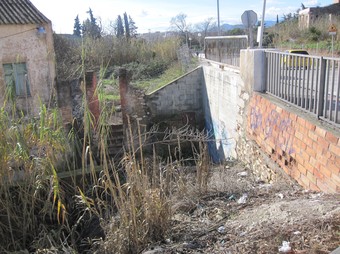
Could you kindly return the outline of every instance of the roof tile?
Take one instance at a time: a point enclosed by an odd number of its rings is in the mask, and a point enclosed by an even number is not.
[[[0,0],[0,25],[19,24],[34,24],[49,23],[50,21],[28,0]]]

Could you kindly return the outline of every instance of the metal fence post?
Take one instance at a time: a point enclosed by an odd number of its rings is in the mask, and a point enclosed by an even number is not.
[[[326,60],[322,57],[321,56],[320,63],[320,72],[318,86],[318,94],[316,95],[317,97],[317,110],[316,112],[318,117],[322,116],[323,112],[324,105],[325,100],[324,95],[325,87],[326,69]]]

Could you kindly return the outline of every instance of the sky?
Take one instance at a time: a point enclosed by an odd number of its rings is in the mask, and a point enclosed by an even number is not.
[[[81,22],[89,17],[87,11],[91,8],[95,17],[107,31],[110,31],[110,22],[114,22],[119,14],[122,17],[125,11],[135,22],[138,29],[138,33],[143,33],[169,30],[171,18],[181,13],[187,14],[186,21],[188,25],[200,23],[210,18],[217,20],[217,0],[169,0],[165,1],[161,0],[53,0],[30,0],[44,15],[52,21],[53,29],[56,33],[73,33],[74,20],[78,14]],[[220,20],[221,24],[241,24],[241,16],[245,10],[252,10],[256,12],[259,20],[262,16],[263,4],[263,0],[219,0]],[[300,8],[302,3],[307,7],[324,6],[332,4],[334,0],[267,0],[266,5],[265,20],[271,20],[276,21],[277,14],[282,19],[283,14],[294,13]]]

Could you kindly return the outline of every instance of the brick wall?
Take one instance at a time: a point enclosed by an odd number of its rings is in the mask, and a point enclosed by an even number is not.
[[[271,159],[281,166],[284,171],[293,178],[301,185],[307,189],[318,190],[331,193],[340,191],[340,142],[339,135],[336,131],[321,125],[317,120],[310,120],[303,113],[299,113],[277,103],[268,97],[255,93],[250,99],[248,111],[247,132],[250,139],[254,140]]]

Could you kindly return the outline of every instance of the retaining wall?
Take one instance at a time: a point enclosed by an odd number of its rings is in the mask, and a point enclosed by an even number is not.
[[[300,112],[292,107],[288,107],[272,98],[261,94],[255,94],[250,98],[249,111],[247,125],[247,132],[250,139],[254,140],[269,157],[274,161],[290,176],[299,182],[305,189],[318,190],[331,193],[340,191],[340,141],[335,129],[329,128],[322,126],[320,122],[313,119],[309,119],[307,113]]]

